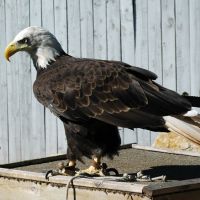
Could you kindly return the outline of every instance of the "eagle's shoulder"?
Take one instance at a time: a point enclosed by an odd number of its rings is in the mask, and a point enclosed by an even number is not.
[[[157,79],[157,75],[154,73],[146,69],[139,67],[133,66],[121,61],[106,60],[102,60],[94,59],[82,58],[84,59],[79,59],[78,62],[82,62],[87,63],[87,62],[92,63],[96,65],[100,64],[103,67],[105,67],[109,69],[109,66],[114,68],[123,70],[138,77],[146,80],[148,79],[155,80]]]

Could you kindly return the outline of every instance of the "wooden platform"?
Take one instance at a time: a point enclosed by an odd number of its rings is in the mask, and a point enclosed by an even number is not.
[[[121,177],[78,178],[73,181],[74,187],[70,187],[68,199],[87,200],[93,199],[98,200],[110,199],[111,200],[117,199],[121,200],[126,199],[138,200],[142,199],[145,200],[152,199],[159,200],[163,199],[178,200],[187,200],[185,199],[199,200],[200,190],[200,157],[188,155],[179,155],[171,153],[159,152],[155,152],[147,150],[137,149],[126,149],[120,151],[120,155],[112,161],[104,160],[111,167],[116,167],[120,173],[130,173],[134,174],[139,171],[142,170],[144,174],[153,177],[161,175],[167,175],[167,182],[124,182]],[[58,160],[64,159],[64,155],[52,157],[1,166],[0,171],[0,200],[22,199],[38,199],[59,200],[66,199],[66,187],[69,182],[71,177],[59,176],[55,177],[51,177],[49,181],[45,180],[44,173],[45,171],[56,167]],[[79,162],[78,167],[83,168],[89,166],[89,161],[85,160],[86,164],[84,165]]]

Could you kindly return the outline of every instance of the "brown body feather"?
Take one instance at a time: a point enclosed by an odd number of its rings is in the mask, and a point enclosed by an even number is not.
[[[116,126],[126,127],[131,129],[136,128],[143,128],[156,131],[164,130],[167,131],[162,116],[169,115],[177,115],[182,114],[191,109],[191,105],[189,101],[178,94],[155,83],[153,80],[157,78],[155,74],[146,70],[134,67],[121,62],[74,58],[67,55],[60,57],[46,69],[38,71],[38,75],[33,87],[34,93],[39,102],[48,107],[64,122],[69,145],[68,153],[68,157],[80,159],[82,155],[90,156],[99,148],[102,155],[111,156],[116,153],[120,144],[119,135]],[[90,151],[85,149],[85,144],[90,147]],[[92,139],[92,135],[98,138],[98,140]],[[72,127],[78,127],[77,131],[73,130]],[[115,145],[111,144],[116,138]],[[91,123],[96,125],[91,127]],[[109,142],[105,143],[109,137]],[[73,133],[78,132],[78,135]],[[110,137],[112,134],[115,137]]]

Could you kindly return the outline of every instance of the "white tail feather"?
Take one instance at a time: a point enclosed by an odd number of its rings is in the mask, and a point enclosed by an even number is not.
[[[171,131],[172,131],[183,136],[187,138],[195,143],[199,144],[200,146],[200,128],[196,126],[181,120],[171,116],[165,116],[164,118],[166,123],[165,124],[170,132]]]

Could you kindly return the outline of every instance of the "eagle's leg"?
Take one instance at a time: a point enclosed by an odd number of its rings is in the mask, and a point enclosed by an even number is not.
[[[59,162],[58,164],[58,168],[56,169],[50,170],[46,172],[45,178],[48,179],[50,175],[51,176],[62,175],[69,176],[73,176],[75,175],[77,170],[79,170],[76,167],[76,160],[69,160],[69,161],[65,166],[64,162]]]

